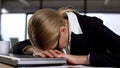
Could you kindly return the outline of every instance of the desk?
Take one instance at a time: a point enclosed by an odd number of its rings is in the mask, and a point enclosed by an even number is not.
[[[48,66],[36,67],[14,67],[6,64],[0,63],[0,68],[114,68],[112,67],[93,67],[80,65],[68,65],[56,66]]]
[[[0,68],[16,68],[12,66],[6,64],[0,63]]]

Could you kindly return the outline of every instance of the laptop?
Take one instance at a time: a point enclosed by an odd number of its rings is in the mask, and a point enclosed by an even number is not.
[[[66,64],[66,59],[64,58],[45,58],[35,57],[31,55],[19,55],[15,54],[12,54],[8,55],[0,55],[0,62],[3,63],[11,65],[17,67],[25,67],[29,66],[27,67],[32,66],[55,66],[62,65]]]

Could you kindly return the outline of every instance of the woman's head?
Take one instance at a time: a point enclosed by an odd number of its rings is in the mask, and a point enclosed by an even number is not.
[[[43,50],[49,48],[53,46],[58,39],[59,35],[59,31],[60,27],[65,25],[65,22],[64,24],[63,20],[55,10],[49,9],[41,9],[34,13],[29,22],[28,31],[29,36],[30,40],[31,41],[33,46],[37,47]]]
[[[58,43],[60,45],[59,48],[63,48],[66,47],[67,43],[68,45],[69,35],[69,23],[66,12],[78,12],[73,9],[69,8],[64,7],[66,8],[60,8],[60,10],[58,12],[52,9],[43,9],[39,10],[33,14],[33,15],[29,21],[28,32],[30,40],[33,46],[34,46],[42,50],[45,50],[57,48],[56,47]]]

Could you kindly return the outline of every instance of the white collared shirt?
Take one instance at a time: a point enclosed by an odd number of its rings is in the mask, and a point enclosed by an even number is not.
[[[78,21],[78,19],[75,13],[71,12],[66,12],[66,13],[68,16],[69,26],[69,30],[70,34],[69,37],[69,41],[68,45],[64,50],[63,48],[63,52],[68,53],[70,53],[70,49],[71,35],[72,31],[74,34],[83,34],[82,30]]]

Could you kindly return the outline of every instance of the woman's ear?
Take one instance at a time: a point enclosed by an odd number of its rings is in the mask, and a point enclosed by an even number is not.
[[[68,38],[68,33],[69,35],[68,31],[68,28],[66,26],[62,26],[61,28],[60,26],[60,38]]]
[[[69,29],[67,24],[69,23],[65,22],[66,24],[65,25],[60,27],[60,39],[62,39],[61,43],[63,40],[64,44],[66,41],[64,40],[67,40],[69,35]]]
[[[66,26],[62,26],[61,28],[60,26],[60,33],[64,34],[62,33],[66,34],[68,31],[68,30]]]
[[[68,20],[64,19],[65,25],[65,26],[60,27],[60,32],[67,32],[68,30]]]

